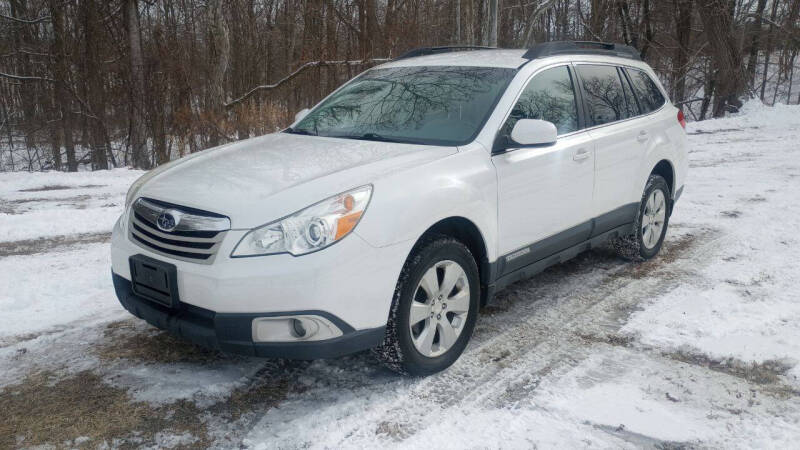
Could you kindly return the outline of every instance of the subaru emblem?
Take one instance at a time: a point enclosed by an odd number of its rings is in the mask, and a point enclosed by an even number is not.
[[[173,231],[177,227],[179,220],[179,216],[175,215],[170,211],[165,211],[160,214],[157,218],[157,224],[158,228],[162,231],[169,232]]]

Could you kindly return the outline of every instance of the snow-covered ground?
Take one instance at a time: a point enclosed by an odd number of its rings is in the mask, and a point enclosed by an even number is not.
[[[126,187],[141,173],[122,169],[93,173],[0,174],[0,412],[0,447],[55,446],[201,446],[269,448],[411,447],[524,448],[536,447],[663,448],[679,447],[792,448],[800,438],[800,257],[800,107],[750,104],[736,117],[690,124],[691,171],[683,197],[676,206],[663,253],[652,261],[634,265],[606,251],[592,251],[502,292],[495,303],[483,310],[473,340],[463,356],[449,371],[423,379],[403,378],[384,370],[366,353],[330,361],[298,362],[228,356],[192,347],[129,317],[115,300],[109,274],[108,231],[121,210]]]

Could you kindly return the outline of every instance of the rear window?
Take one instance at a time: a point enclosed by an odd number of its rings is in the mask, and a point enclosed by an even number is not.
[[[580,77],[585,96],[584,101],[586,105],[589,120],[592,125],[600,125],[628,118],[628,106],[626,102],[620,77],[616,67],[603,65],[586,65],[582,64],[577,66],[577,71]]]
[[[648,113],[656,110],[665,104],[665,99],[657,85],[648,74],[641,70],[626,68],[627,72],[643,113]]]

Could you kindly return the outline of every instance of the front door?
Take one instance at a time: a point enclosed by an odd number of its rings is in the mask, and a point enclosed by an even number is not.
[[[559,135],[557,142],[547,146],[514,148],[512,142],[509,149],[492,157],[498,177],[498,214],[499,250],[502,274],[544,258],[587,239],[591,230],[590,226],[594,170],[594,144],[588,133],[580,131],[574,83],[568,64],[542,70],[535,74],[528,83],[499,134],[497,139],[506,139],[517,120],[525,118],[546,120],[555,124]]]

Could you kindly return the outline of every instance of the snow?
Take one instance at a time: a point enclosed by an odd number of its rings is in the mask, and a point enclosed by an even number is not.
[[[57,172],[43,173],[3,173],[0,177],[0,197],[3,201],[5,208],[0,208],[0,242],[88,233],[109,232],[124,207],[125,193],[132,182],[144,172],[124,169],[116,169],[108,171],[91,173],[87,172],[69,174]]]
[[[115,169],[110,171],[70,173],[51,172],[45,173],[5,173],[0,176],[0,243],[12,244],[16,241],[33,240],[26,246],[34,248],[33,253],[3,257],[0,251],[0,343],[7,337],[41,332],[50,329],[62,328],[75,321],[107,321],[114,317],[122,317],[122,306],[108,301],[108,294],[114,290],[109,276],[110,260],[109,250],[106,242],[81,246],[69,245],[72,235],[96,233],[108,233],[123,209],[126,189],[143,172],[124,169]],[[65,237],[60,242],[47,242],[40,238]]]
[[[800,118],[797,106],[766,107],[756,102],[748,102],[737,117],[690,124],[688,132],[701,134],[693,136],[692,168],[687,184],[687,195],[678,206],[672,220],[684,226],[699,227],[706,223],[719,234],[713,259],[691,268],[701,277],[695,282],[688,280],[678,288],[655,299],[644,310],[634,314],[622,331],[637,334],[642,343],[670,349],[689,348],[716,358],[733,357],[750,363],[789,359],[794,366],[800,361],[800,294],[796,291],[800,283],[800,255],[796,250],[800,244],[794,229],[800,221],[800,205],[797,201],[800,190],[800,145]],[[770,144],[753,144],[766,141]]]
[[[109,385],[125,390],[131,401],[152,405],[153,411],[192,404],[201,411],[201,425],[217,447],[274,448],[376,448],[417,447],[452,448],[669,448],[673,446],[741,448],[791,448],[800,437],[800,244],[796,230],[800,220],[800,107],[749,102],[736,117],[689,124],[691,167],[684,194],[676,206],[663,252],[656,260],[635,265],[602,251],[593,251],[501,292],[495,304],[483,310],[467,352],[448,371],[423,379],[396,376],[379,366],[368,353],[312,363],[237,357],[202,352],[165,335],[126,313],[115,298],[109,272],[108,234],[123,206],[126,189],[142,172],[120,169],[90,173],[0,173],[0,398],[32,374],[45,369],[65,379],[89,370]],[[139,430],[105,439],[113,445],[164,447],[199,445],[201,437],[166,425],[149,438]],[[97,446],[90,438],[75,433],[70,445]],[[121,355],[108,357],[109,348]]]
[[[35,334],[49,329],[65,327],[79,320],[88,321],[96,320],[107,321],[112,318],[124,318],[122,305],[109,303],[109,292],[113,291],[110,275],[110,256],[107,244],[93,244],[70,251],[56,251],[31,255],[12,256],[0,259],[0,274],[7,274],[0,277],[0,339],[31,333]]]

